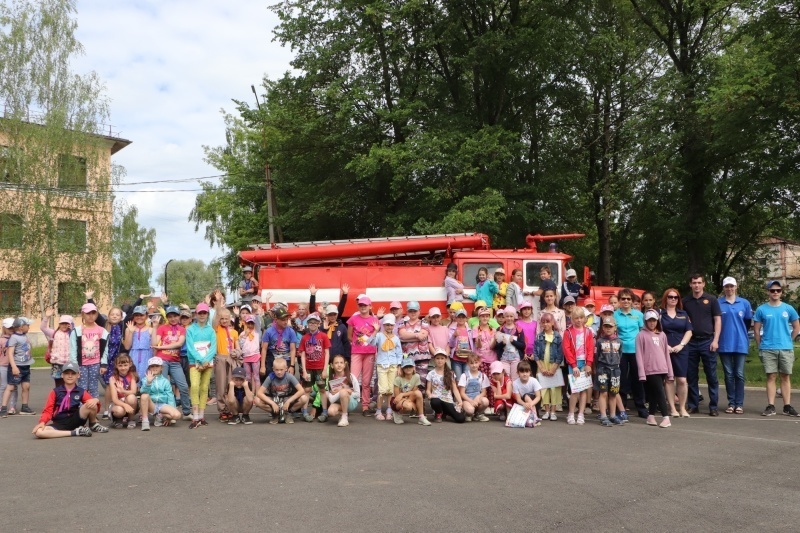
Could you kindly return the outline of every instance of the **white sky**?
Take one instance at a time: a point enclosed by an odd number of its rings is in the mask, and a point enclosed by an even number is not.
[[[127,173],[121,189],[171,190],[200,188],[197,183],[141,185],[124,187],[124,183],[189,178],[216,175],[220,172],[203,162],[203,145],[216,146],[224,144],[224,128],[220,110],[234,111],[233,98],[256,104],[249,86],[255,85],[261,99],[261,82],[264,76],[275,79],[290,69],[291,52],[272,40],[277,18],[268,8],[272,1],[213,0],[125,1],[79,0],[77,38],[84,44],[85,54],[73,66],[79,72],[96,71],[106,84],[111,103],[111,123],[115,132],[133,143],[114,156],[114,162],[125,166]],[[153,280],[169,259],[197,258],[207,262],[223,253],[203,239],[203,227],[197,233],[188,218],[194,203],[196,191],[160,193],[118,193],[119,197],[138,207],[140,225],[156,228],[158,249],[153,262]]]

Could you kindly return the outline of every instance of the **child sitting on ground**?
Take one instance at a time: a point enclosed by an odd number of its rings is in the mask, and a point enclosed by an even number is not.
[[[505,421],[508,413],[513,405],[512,396],[513,392],[512,387],[512,381],[505,371],[503,363],[499,361],[494,361],[490,366],[491,377],[490,384],[493,393],[494,401],[493,408],[500,421]]]
[[[91,437],[93,432],[104,433],[109,430],[97,422],[97,414],[100,408],[100,401],[78,386],[79,368],[77,364],[71,362],[63,365],[61,371],[64,384],[57,387],[50,392],[38,423],[31,432],[38,438],[45,439],[78,436]],[[90,427],[86,426],[88,420]]]
[[[237,367],[232,370],[229,385],[226,404],[229,408],[233,416],[228,422],[228,425],[235,425],[241,423],[245,425],[253,424],[248,414],[253,407],[254,394],[246,375],[245,369],[241,367]]]
[[[390,402],[393,409],[393,417],[395,424],[400,424],[404,423],[402,416],[403,413],[416,413],[418,417],[418,424],[426,426],[432,425],[427,419],[424,413],[424,406],[423,395],[420,389],[421,383],[419,376],[415,370],[415,363],[412,357],[406,357],[401,364],[401,371],[394,381],[394,394]]]
[[[155,427],[168,426],[177,422],[181,417],[181,413],[176,407],[175,397],[169,380],[162,375],[163,363],[161,357],[151,357],[148,361],[148,367],[146,376],[141,385],[140,409],[142,416],[142,431],[149,431],[150,427],[148,415],[154,413],[154,423]]]
[[[480,371],[481,359],[477,353],[472,352],[468,356],[468,368],[460,377],[458,383],[459,392],[462,399],[463,407],[466,416],[464,421],[472,423],[473,417],[477,421],[484,422],[490,420],[485,416],[484,412],[489,406],[489,400],[487,396],[487,390],[490,386],[489,379]]]
[[[446,415],[458,423],[465,422],[461,399],[453,372],[447,366],[448,352],[443,348],[436,348],[434,356],[434,369],[429,372],[427,378],[427,394],[430,400],[430,404],[435,414],[435,421],[441,423]]]
[[[525,427],[535,427],[541,424],[538,418],[537,413],[538,405],[541,398],[541,385],[532,375],[531,364],[527,361],[522,361],[518,367],[518,379],[513,382],[513,396],[515,403],[522,405],[530,414]]]
[[[110,414],[112,418],[113,427],[120,430],[126,423],[129,430],[135,428],[136,422],[133,416],[138,408],[137,391],[137,385],[139,378],[136,371],[132,369],[132,361],[128,354],[124,353],[116,357],[113,372],[109,380],[108,388],[111,401]]]
[[[358,406],[360,401],[360,391],[359,384],[355,376],[350,373],[349,365],[343,355],[339,354],[333,358],[330,368],[327,373],[325,391],[329,404],[329,416],[336,416],[341,410],[341,416],[338,422],[337,427],[345,427],[349,425],[348,412],[355,410]],[[318,421],[325,422],[321,416]]]
[[[276,357],[273,363],[273,372],[265,378],[254,400],[254,405],[259,408],[272,414],[271,424],[276,424],[283,420],[288,424],[293,424],[294,422],[291,412],[300,410],[308,404],[308,397],[299,381],[292,374],[288,373],[287,361],[282,357]]]

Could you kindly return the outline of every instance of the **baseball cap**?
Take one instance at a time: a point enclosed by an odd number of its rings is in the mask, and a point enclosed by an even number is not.
[[[722,282],[723,287],[729,285],[737,286],[737,282],[736,282],[735,278],[728,276],[723,279],[723,284]]]
[[[11,329],[13,326],[14,322],[14,318],[4,318],[2,322],[2,326],[7,329]]]
[[[166,315],[174,314],[179,315],[180,315],[180,311],[178,307],[174,306],[168,306],[166,310]]]
[[[231,374],[232,378],[235,378],[246,379],[246,372],[244,368],[242,367],[237,367],[232,370]]]
[[[191,318],[192,316],[192,311],[189,309],[182,309],[180,313],[180,316],[183,317],[187,317]]]
[[[133,315],[145,315],[147,314],[147,310],[145,306],[141,305],[139,305],[134,308],[132,312]]]
[[[504,315],[505,312],[503,308],[498,308],[495,312],[495,316],[499,316]]]
[[[575,299],[571,296],[566,296],[563,301],[563,305],[565,305],[569,303],[575,304]]]
[[[525,308],[532,308],[532,305],[530,301],[525,300],[520,303],[519,308],[520,311]]]
[[[256,321],[254,316],[252,315],[248,315],[245,319],[246,324],[248,322],[255,323]]]
[[[573,269],[568,269],[566,272],[566,277],[568,278],[572,277],[576,277],[577,275],[576,271]]]
[[[148,359],[147,367],[153,366],[163,366],[163,362],[162,358],[158,357],[152,357]]]
[[[252,267],[248,266],[246,266],[242,268],[242,272],[251,272],[253,271]]]
[[[18,328],[26,325],[30,325],[31,321],[27,318],[23,316],[20,316],[15,319],[12,326],[14,328]]]
[[[434,357],[440,355],[444,355],[442,356],[448,357],[448,353],[444,348],[438,347],[437,347],[434,353]]]
[[[482,315],[491,315],[491,311],[489,308],[485,307],[483,307],[479,312],[479,316]]]
[[[338,309],[336,305],[331,304],[327,306],[325,310],[326,314],[338,314]]]
[[[200,302],[196,307],[195,311],[196,313],[205,312],[209,312],[209,306],[204,302]]]
[[[498,268],[493,272],[496,274],[498,273],[505,274],[505,270],[501,267],[502,268]]]
[[[441,316],[441,312],[439,308],[437,307],[433,307],[429,310],[428,315],[430,317],[437,316]]]
[[[768,281],[766,285],[766,289],[770,289],[773,285],[778,285],[778,287],[782,287],[780,281],[776,280],[770,280],[772,281]]]
[[[277,319],[283,319],[288,317],[288,312],[285,308],[281,307],[278,307],[278,308],[274,310],[274,317]]]
[[[393,309],[401,309],[403,308],[402,303],[401,303],[398,301],[392,301],[389,306],[390,310]]]
[[[455,314],[456,317],[460,316],[464,316],[466,317],[469,315],[463,307],[459,309],[458,309]]]
[[[613,313],[615,310],[612,304],[603,304],[605,305],[601,306],[600,313],[609,312]]]
[[[364,295],[362,295],[358,297],[357,302],[359,305],[371,305],[371,300],[368,296]]]
[[[307,321],[311,321],[313,320],[318,322],[322,322],[322,320],[319,314],[315,312],[311,314],[306,318]]]
[[[475,303],[475,308],[483,307],[487,307],[487,305],[485,301],[483,300],[477,300]]]
[[[597,306],[596,305],[593,299],[589,298],[588,298],[584,300],[584,307],[595,306]]]
[[[455,301],[450,303],[449,308],[449,309],[453,311],[457,311],[460,309],[464,309],[463,303],[461,302]]]
[[[92,303],[86,303],[82,305],[81,309],[81,313],[97,312],[98,311],[96,305]]]
[[[402,360],[401,364],[401,368],[403,368],[411,366],[411,367],[415,366],[414,360],[410,357],[407,357]]]
[[[395,325],[396,323],[396,318],[394,314],[390,313],[384,315],[381,322],[383,325],[388,324]]]
[[[659,314],[657,311],[650,309],[645,313],[644,318],[646,320],[654,319],[657,320],[660,318]]]
[[[410,311],[418,311],[420,310],[420,306],[419,302],[415,301],[410,301],[407,306],[407,310]]]
[[[509,305],[505,307],[504,311],[504,315],[509,314],[516,315],[517,313],[516,307]]]
[[[615,318],[614,320],[613,316],[607,316],[609,317],[604,317],[602,321],[603,324],[607,324],[616,325]]]
[[[259,295],[255,294],[251,296],[251,301],[256,302],[261,302],[261,298]]]
[[[490,364],[490,373],[492,374],[499,373],[503,373],[504,369],[504,368],[503,364],[499,361],[495,361]]]
[[[250,312],[252,312],[252,308],[250,305],[246,304],[245,304],[240,307],[240,310],[244,310],[246,309]]]
[[[79,367],[76,363],[70,362],[68,362],[62,366],[61,371],[63,373],[69,371],[71,371],[75,373],[79,373],[80,372]]]
[[[66,315],[61,315],[59,319],[59,324],[63,323],[67,323],[71,324],[74,323],[74,319],[71,315],[65,314]]]

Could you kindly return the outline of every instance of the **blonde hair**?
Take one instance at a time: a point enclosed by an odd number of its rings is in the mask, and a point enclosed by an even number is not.
[[[572,319],[579,318],[586,318],[586,314],[583,307],[577,306],[576,306],[571,315]]]

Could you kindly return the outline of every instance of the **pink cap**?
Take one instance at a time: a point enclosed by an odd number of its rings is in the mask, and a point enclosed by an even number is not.
[[[504,370],[504,365],[499,361],[495,361],[490,364],[490,373],[493,374],[498,373],[502,374]]]
[[[86,313],[93,312],[91,311],[97,312],[98,310],[95,304],[91,303],[86,303],[82,305],[81,309],[81,313]]]
[[[615,310],[612,304],[605,304],[601,307],[600,311],[601,313],[606,312],[614,312]]]
[[[532,305],[530,301],[525,300],[520,303],[519,308],[520,311],[525,308],[532,308]]]
[[[398,301],[392,301],[390,305],[390,309],[403,309],[402,303]]]
[[[209,308],[207,304],[204,302],[202,302],[197,304],[195,311],[197,313],[205,311],[205,312],[209,312]]]
[[[360,305],[371,305],[371,300],[368,296],[364,295],[362,296],[361,296],[357,299],[357,303]]]
[[[504,316],[509,314],[512,315],[516,316],[517,312],[515,307],[509,305],[507,306],[506,306],[503,312]]]

